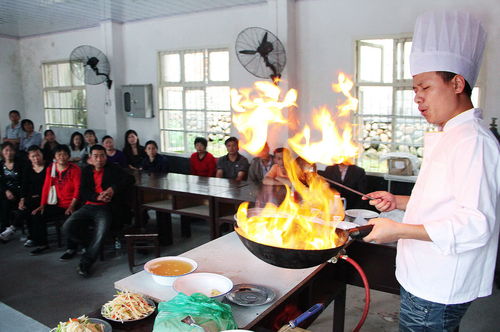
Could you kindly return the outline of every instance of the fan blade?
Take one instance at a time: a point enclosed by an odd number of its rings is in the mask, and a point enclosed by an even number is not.
[[[257,51],[255,50],[242,50],[238,52],[241,54],[253,55],[257,53]]]
[[[261,42],[261,45],[265,45],[263,44],[267,43],[268,32],[265,32],[264,36]]]
[[[280,75],[279,74],[276,68],[269,60],[267,56],[263,56],[263,58],[265,65],[269,68],[270,68],[273,73],[274,76]]]

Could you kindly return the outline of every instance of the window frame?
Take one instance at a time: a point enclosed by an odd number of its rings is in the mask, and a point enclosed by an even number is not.
[[[378,36],[371,36],[364,38],[358,38],[354,41],[355,49],[354,55],[355,57],[355,94],[358,99],[360,95],[360,89],[363,87],[392,87],[390,114],[378,114],[360,113],[359,107],[353,115],[353,122],[357,124],[356,136],[356,140],[360,145],[369,144],[384,144],[390,147],[389,153],[397,151],[397,147],[403,143],[395,140],[394,137],[396,130],[398,119],[406,119],[421,120],[422,116],[402,115],[398,115],[397,98],[398,91],[412,90],[412,79],[404,78],[404,43],[412,41],[412,34],[398,34],[400,35]],[[370,46],[369,40],[392,40],[393,47],[392,50],[392,82],[384,82],[383,73],[381,73],[382,79],[380,82],[360,81],[361,56],[360,49],[362,45],[366,44]],[[377,117],[390,119],[390,129],[392,134],[390,142],[386,142],[370,140],[363,140],[363,118],[368,118],[371,117]],[[387,171],[383,165],[378,164],[377,170],[367,169],[367,173],[375,175],[382,175]],[[416,147],[424,146],[422,144],[413,144],[404,143],[405,145]],[[358,158],[358,164],[364,156],[365,149]],[[398,44],[402,45],[403,52],[398,53]],[[383,62],[384,56],[382,56],[382,69],[383,71]]]
[[[82,85],[73,85],[75,79],[71,71],[71,64],[69,60],[59,60],[55,61],[47,61],[41,63],[42,79],[42,93],[44,116],[44,121],[45,125],[48,129],[52,127],[56,127],[77,128],[75,129],[86,128],[88,125],[87,91],[85,82],[82,79]],[[58,107],[58,108],[46,106],[46,93],[52,91],[63,92],[82,91],[84,92],[85,108],[65,107]],[[56,65],[60,64],[68,64],[70,69],[70,73],[71,81],[72,85],[66,86],[45,86],[46,81],[45,72],[45,66]],[[52,123],[48,121],[47,114],[47,110],[77,110],[82,112],[85,116],[85,124],[80,125],[75,123],[70,124],[56,123]]]
[[[405,56],[404,47],[405,42],[411,42],[413,37],[411,34],[397,34],[399,35],[369,36],[365,38],[357,38],[354,40],[355,86],[355,94],[358,99],[360,95],[360,87],[392,87],[391,114],[361,114],[359,109],[354,112],[352,119],[358,126],[356,133],[356,139],[359,144],[385,144],[391,147],[389,152],[396,152],[399,145],[407,145],[411,147],[423,147],[423,136],[421,143],[413,143],[411,144],[400,141],[395,141],[394,139],[398,123],[397,119],[403,119],[423,120],[422,116],[418,115],[398,115],[398,108],[397,95],[399,91],[413,91],[413,82],[412,78],[404,78],[405,63],[404,56]],[[375,82],[361,81],[360,78],[361,59],[360,46],[365,45],[371,46],[369,40],[385,40],[392,40],[393,44],[393,63],[392,82],[388,83],[384,82]],[[391,120],[391,142],[373,141],[363,141],[362,136],[363,124],[362,117],[374,117],[387,118]],[[479,107],[483,102],[484,95],[481,88],[482,76],[482,70],[479,75],[473,90],[472,100],[475,107]],[[388,171],[385,166],[381,166],[379,161],[378,171],[367,170],[367,173],[374,175],[381,175]],[[363,152],[358,158],[358,164],[363,157],[365,151],[363,148]],[[437,128],[429,123],[429,128],[435,129]],[[402,51],[398,52],[398,45],[401,45]],[[475,93],[478,98],[473,98]],[[382,69],[383,67],[383,55],[382,57]],[[421,160],[423,158],[416,156]]]
[[[228,110],[211,110],[207,109],[207,97],[206,88],[211,87],[228,87],[228,98],[230,98],[231,66],[231,52],[229,47],[210,47],[189,48],[158,51],[157,56],[158,64],[157,68],[158,78],[158,94],[157,98],[159,119],[158,123],[160,138],[160,153],[189,157],[193,148],[192,142],[188,142],[188,137],[189,133],[199,133],[209,140],[208,135],[213,134],[231,136],[232,126],[232,120],[231,123],[229,133],[208,131],[208,112],[216,112],[227,113],[232,117],[232,109],[229,103]],[[184,55],[191,53],[204,53],[204,79],[201,81],[185,81],[185,62]],[[227,52],[228,56],[228,81],[214,81],[210,79],[210,52]],[[163,56],[169,54],[179,54],[180,74],[180,80],[177,82],[170,82],[164,81],[165,67],[162,60]],[[164,87],[178,87],[182,89],[182,109],[168,109],[163,104]],[[163,132],[183,132],[184,152],[177,152],[164,149],[165,144],[163,136]],[[170,111],[182,111],[183,129],[170,129],[162,126],[163,112]],[[186,108],[186,90],[204,90],[204,107],[200,109],[190,109]],[[204,130],[196,131],[186,129],[187,112],[197,112],[203,112],[204,116]],[[211,152],[215,155],[217,153]]]

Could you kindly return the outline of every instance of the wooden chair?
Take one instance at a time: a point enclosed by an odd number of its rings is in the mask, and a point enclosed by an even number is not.
[[[159,239],[158,234],[125,234],[126,243],[128,256],[129,269],[132,274],[134,273],[134,267],[144,264],[142,263],[135,263],[135,254],[136,250],[140,250],[144,249],[149,250],[154,249],[155,257],[160,257],[160,250]]]

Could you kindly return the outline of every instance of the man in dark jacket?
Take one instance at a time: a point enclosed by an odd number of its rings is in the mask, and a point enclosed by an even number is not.
[[[78,274],[87,278],[90,274],[90,268],[97,258],[104,239],[112,223],[111,203],[117,195],[127,189],[134,182],[134,178],[126,173],[118,166],[107,162],[106,150],[100,145],[91,146],[89,159],[91,164],[83,168],[80,189],[80,197],[81,201],[84,205],[71,216],[64,224],[64,231],[66,235],[74,241],[81,243],[87,244],[86,250],[82,257],[77,270]],[[93,226],[93,231],[89,233],[89,226]]]
[[[367,177],[364,169],[356,165],[336,164],[335,165],[326,167],[322,175],[326,178],[333,180],[358,191],[366,194],[367,188]],[[353,193],[341,187],[330,184],[330,187],[338,191],[346,200],[347,209],[362,208],[368,208],[369,206],[365,201],[361,200],[361,196]]]

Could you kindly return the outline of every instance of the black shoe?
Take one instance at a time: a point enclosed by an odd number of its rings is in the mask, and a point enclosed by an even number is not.
[[[77,273],[81,276],[85,278],[88,278],[90,275],[90,266],[86,264],[80,263],[77,268]]]
[[[30,255],[34,255],[33,256],[42,254],[43,253],[49,249],[51,248],[47,245],[44,246],[42,246],[38,247],[30,252]]]
[[[64,261],[70,260],[71,259],[76,255],[76,251],[71,249],[69,249],[64,252],[64,253],[59,259],[59,260]]]

